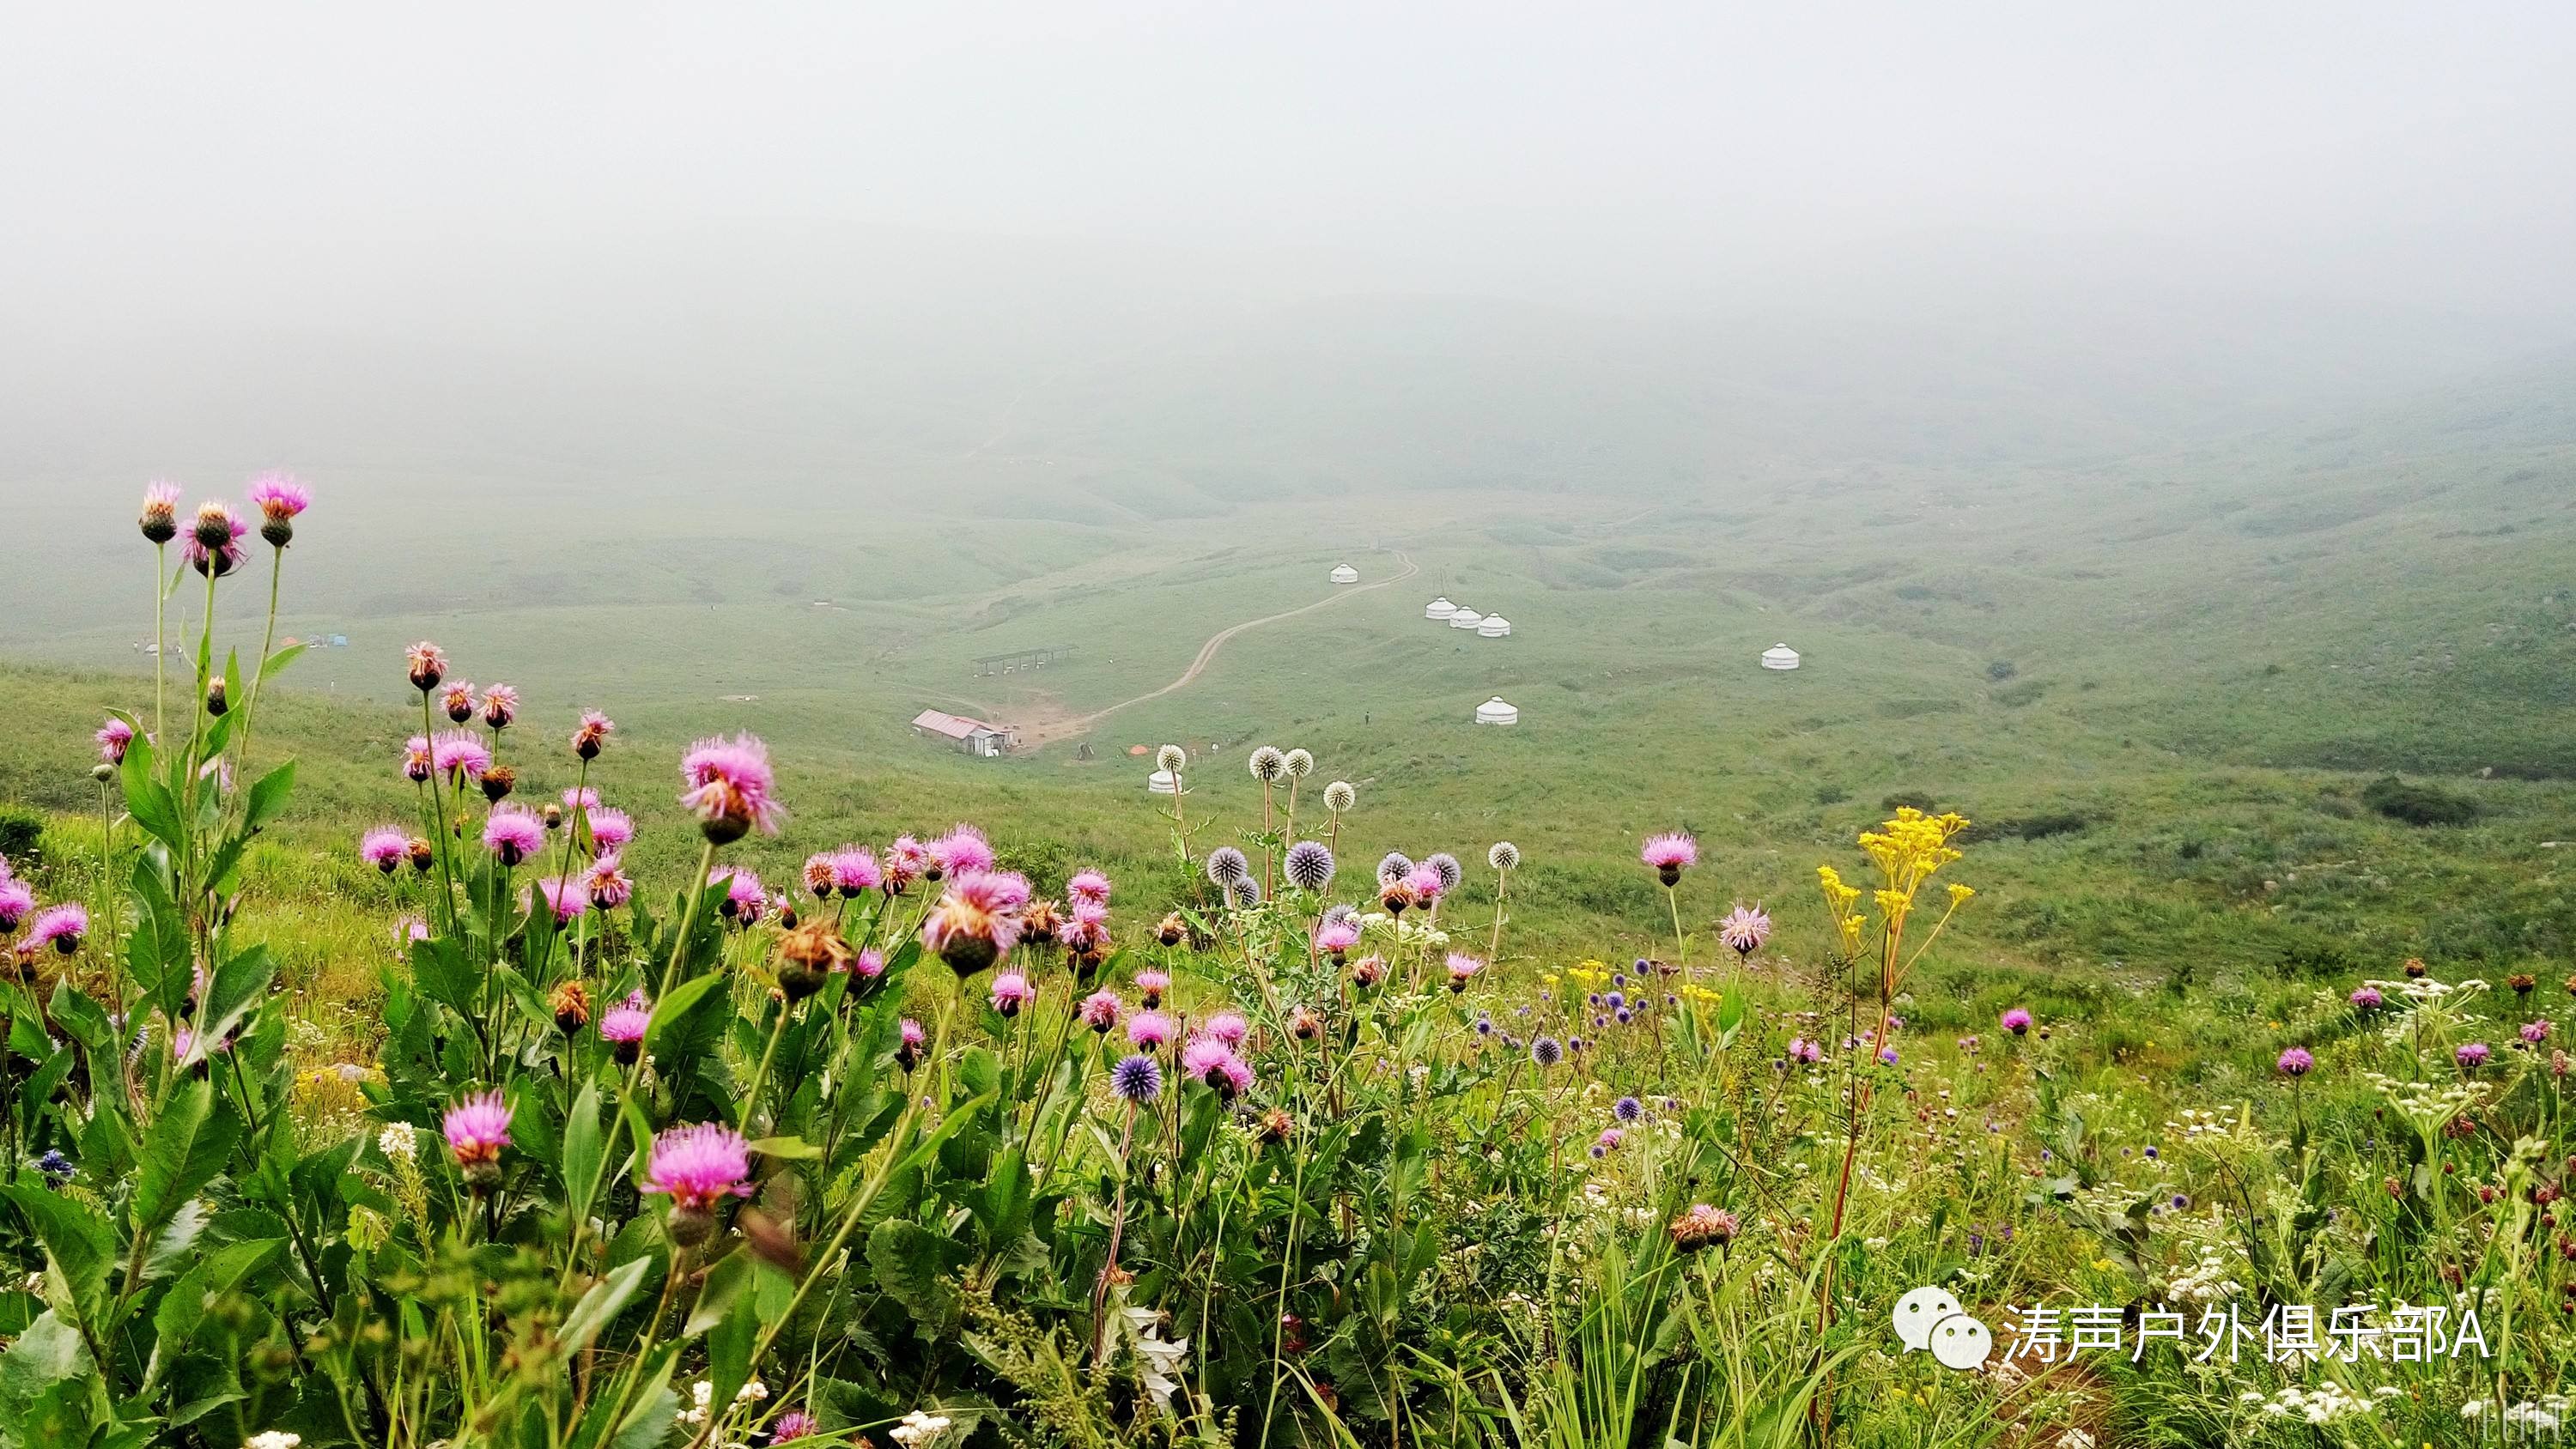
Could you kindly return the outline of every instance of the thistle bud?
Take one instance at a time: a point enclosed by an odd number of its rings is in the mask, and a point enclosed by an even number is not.
[[[1186,937],[1186,925],[1181,915],[1176,911],[1163,918],[1158,927],[1157,938],[1166,947],[1178,946]]]
[[[818,920],[802,927],[791,927],[779,940],[776,976],[785,999],[791,1004],[816,994],[835,970],[847,970],[855,954],[829,922]]]
[[[228,712],[228,689],[225,679],[218,677],[209,681],[205,697],[205,709],[210,716],[221,717]]]
[[[557,803],[549,802],[543,808],[540,813],[545,828],[550,832],[557,829],[562,825],[564,817],[562,809]]]
[[[693,1249],[704,1244],[713,1236],[717,1225],[714,1215],[704,1207],[690,1206],[675,1206],[667,1219],[667,1230],[674,1245],[683,1249]]]
[[[511,793],[515,784],[515,770],[510,766],[494,764],[485,768],[480,780],[481,790],[489,802],[498,803]]]
[[[92,767],[93,780],[103,785],[115,779],[117,775],[116,767],[102,761]]]
[[[427,874],[435,864],[432,844],[424,838],[414,838],[407,844],[407,856],[416,873]]]
[[[147,491],[138,522],[142,535],[155,546],[168,544],[177,535],[176,506],[178,494],[176,488],[165,484],[156,484]]]
[[[559,1030],[569,1037],[587,1026],[591,1018],[591,1005],[585,985],[577,980],[568,980],[559,985],[552,994],[550,1005]]]

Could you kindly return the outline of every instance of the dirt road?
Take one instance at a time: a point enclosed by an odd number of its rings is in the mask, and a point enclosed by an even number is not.
[[[1028,749],[1085,734],[1106,718],[1126,708],[1179,690],[1196,681],[1228,641],[1251,629],[1326,608],[1355,595],[1390,586],[1416,576],[1420,570],[1403,550],[1394,550],[1393,557],[1402,565],[1401,571],[1382,580],[1362,585],[1336,588],[1329,596],[1307,605],[1236,623],[1208,637],[1189,666],[1174,680],[1154,690],[1081,716],[1040,721],[1020,729],[1021,748]]]

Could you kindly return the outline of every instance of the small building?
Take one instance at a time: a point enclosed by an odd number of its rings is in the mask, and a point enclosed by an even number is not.
[[[1517,724],[1520,712],[1497,695],[1478,707],[1475,713],[1475,723],[1482,725],[1510,726]]]
[[[1498,614],[1485,616],[1477,626],[1476,632],[1483,638],[1497,638],[1509,636],[1513,630],[1509,620]]]
[[[1470,608],[1459,605],[1449,617],[1449,624],[1451,628],[1471,630],[1476,629],[1481,624],[1483,616]]]
[[[1359,577],[1357,570],[1348,564],[1342,564],[1335,567],[1330,574],[1331,582],[1337,585],[1346,585],[1355,584]]]
[[[1424,617],[1431,620],[1444,621],[1452,617],[1457,611],[1457,606],[1445,597],[1441,596],[1436,598],[1424,607]]]
[[[1157,769],[1150,774],[1148,780],[1148,789],[1151,794],[1170,796],[1176,792],[1177,785],[1176,778],[1172,771]]]
[[[1016,746],[1016,733],[1011,727],[935,710],[924,710],[911,722],[916,734],[943,739],[954,744],[964,753],[981,758],[995,758],[1007,753]]]
[[[1763,668],[1773,670],[1794,670],[1800,667],[1800,654],[1783,642],[1762,653],[1760,661]]]

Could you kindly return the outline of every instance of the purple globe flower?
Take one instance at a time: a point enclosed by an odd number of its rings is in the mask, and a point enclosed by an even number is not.
[[[2304,1048],[2293,1046],[2282,1052],[2276,1063],[2276,1068],[2282,1075],[2294,1078],[2305,1076],[2313,1067],[2314,1061],[2312,1054]]]

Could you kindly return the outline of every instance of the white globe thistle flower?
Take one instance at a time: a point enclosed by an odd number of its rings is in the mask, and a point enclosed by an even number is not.
[[[1348,811],[1354,806],[1356,798],[1355,787],[1346,781],[1334,781],[1327,785],[1324,792],[1324,801],[1328,810],[1338,813]]]
[[[1491,846],[1488,853],[1489,864],[1498,871],[1507,871],[1518,867],[1521,859],[1517,846],[1509,841],[1498,841]]]
[[[1285,769],[1285,756],[1275,747],[1264,745],[1253,750],[1248,758],[1247,764],[1252,777],[1265,783],[1274,783],[1283,777]]]
[[[1289,778],[1302,780],[1314,770],[1315,759],[1310,752],[1302,748],[1293,748],[1286,752],[1282,758],[1283,767]]]
[[[1159,748],[1156,758],[1157,768],[1177,775],[1186,766],[1188,759],[1186,751],[1176,744],[1165,744]]]

